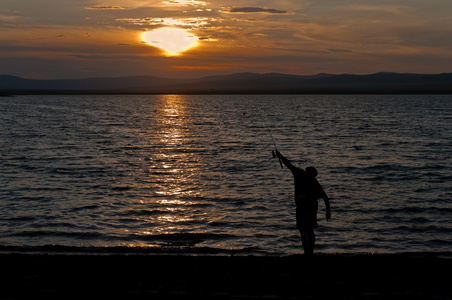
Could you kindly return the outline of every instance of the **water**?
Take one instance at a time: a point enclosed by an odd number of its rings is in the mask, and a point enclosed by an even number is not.
[[[330,95],[315,96],[303,95],[216,95],[190,96],[168,95],[136,95],[131,96],[20,96],[0,99],[1,122],[0,143],[0,244],[3,248],[28,246],[36,249],[48,245],[65,246],[72,251],[79,249],[143,249],[152,253],[231,253],[288,255],[302,252],[299,234],[295,226],[292,177],[288,169],[281,169],[277,160],[271,159],[272,141],[261,115],[265,118],[280,151],[297,166],[317,166],[320,181],[332,199],[332,220],[324,221],[324,204],[320,201],[317,252],[364,252],[451,251],[452,181],[452,96]]]

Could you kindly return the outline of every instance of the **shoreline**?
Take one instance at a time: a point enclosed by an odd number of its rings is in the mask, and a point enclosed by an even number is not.
[[[231,299],[242,298],[303,299],[307,298],[324,299],[329,298],[366,299],[452,299],[448,274],[452,266],[452,252],[413,252],[396,254],[317,254],[310,258],[302,255],[282,256],[249,256],[175,255],[111,254],[107,255],[71,254],[0,254],[0,261],[2,289],[0,299],[22,299],[41,296],[46,299],[92,299],[96,298],[157,299],[179,299],[191,297],[198,299]]]
[[[301,245],[298,253],[281,253],[261,251],[254,248],[242,248],[232,249],[209,247],[183,246],[154,245],[148,246],[124,246],[120,245],[104,246],[83,246],[57,245],[36,245],[38,246],[24,245],[20,246],[14,245],[0,245],[0,255],[18,254],[31,255],[73,255],[77,256],[104,255],[112,255],[125,256],[129,255],[146,256],[214,256],[271,257],[290,257],[303,256],[303,251]],[[448,257],[452,258],[452,251],[445,251],[441,249],[434,250],[394,251],[380,251],[375,250],[363,251],[344,251],[336,252],[329,250],[324,251],[320,250],[315,251],[315,256],[395,256],[423,256],[427,257],[438,256]]]

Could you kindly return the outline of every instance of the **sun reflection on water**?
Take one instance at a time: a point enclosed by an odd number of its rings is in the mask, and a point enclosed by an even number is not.
[[[203,195],[197,178],[201,171],[201,166],[193,151],[192,137],[192,130],[187,113],[187,109],[185,96],[175,95],[161,95],[157,107],[153,112],[155,124],[152,129],[157,130],[152,133],[153,154],[148,160],[147,173],[151,196],[141,203],[146,206],[143,218],[148,225],[146,229],[139,233],[148,235],[177,233],[182,230],[190,230],[194,228],[184,228],[188,223],[196,219],[204,219],[205,213],[199,209],[204,204],[199,200]]]

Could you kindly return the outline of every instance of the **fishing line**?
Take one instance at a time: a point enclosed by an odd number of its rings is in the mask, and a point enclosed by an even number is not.
[[[273,136],[270,128],[264,118],[261,112],[258,109],[258,112],[271,138],[271,139],[276,151],[277,151],[277,148],[275,140]],[[272,151],[272,154],[273,158],[277,158],[276,153],[275,151]],[[283,165],[281,159],[278,157],[281,167],[282,169],[283,167]]]

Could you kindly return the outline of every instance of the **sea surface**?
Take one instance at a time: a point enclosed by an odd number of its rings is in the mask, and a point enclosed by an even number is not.
[[[275,146],[294,164],[301,167],[314,166],[320,171],[318,178],[331,199],[332,219],[326,222],[323,200],[319,201],[319,224],[316,251],[323,253],[382,253],[438,251],[452,251],[452,95],[189,95],[41,96],[0,97],[0,250],[22,249],[74,251],[213,254],[288,255],[302,253],[299,233],[295,225],[295,205],[293,199],[293,179],[290,171],[270,155]]]

